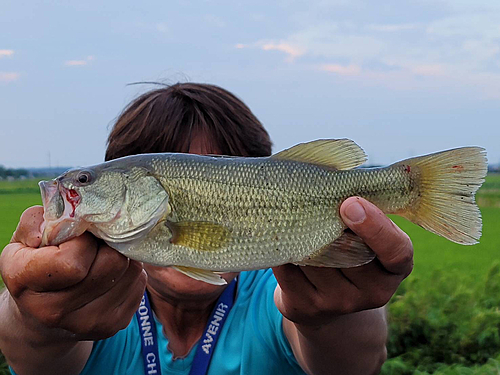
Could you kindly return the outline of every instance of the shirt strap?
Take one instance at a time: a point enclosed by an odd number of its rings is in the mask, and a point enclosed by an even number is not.
[[[189,375],[206,375],[221,330],[234,303],[236,292],[237,277],[226,288],[217,301],[203,334],[199,342]],[[156,326],[147,293],[145,292],[142,299],[136,314],[141,334],[141,342],[144,367],[144,373],[147,375],[161,375],[160,359],[158,349]]]
[[[135,314],[137,318],[141,335],[141,341],[144,369],[144,373],[147,375],[161,375],[161,371],[158,348],[156,325],[147,293],[146,291],[143,296],[139,307]]]
[[[234,303],[236,293],[235,292],[237,281],[236,277],[225,289],[219,298],[212,312],[211,317],[208,322],[203,334],[199,342],[189,375],[207,375],[208,370],[211,359],[222,328]]]

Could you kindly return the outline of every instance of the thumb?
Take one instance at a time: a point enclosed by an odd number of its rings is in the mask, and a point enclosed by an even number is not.
[[[340,211],[342,219],[349,228],[365,241],[364,242],[376,253],[377,257],[386,270],[392,273],[399,274],[406,276],[411,272],[413,264],[413,248],[410,238],[397,226],[379,209],[374,205],[366,200],[359,197],[352,197],[345,200],[341,206]]]
[[[11,239],[10,243],[18,242],[33,248],[38,248],[40,245],[42,237],[42,226],[44,222],[43,215],[44,211],[42,206],[34,206],[25,210],[21,216],[19,223]]]

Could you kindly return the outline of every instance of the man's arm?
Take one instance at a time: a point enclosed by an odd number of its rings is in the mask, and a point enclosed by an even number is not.
[[[93,343],[89,341],[83,341],[79,342],[62,338],[63,333],[57,330],[45,329],[34,322],[30,324],[21,315],[9,292],[5,290],[0,297],[0,346],[9,363],[18,374],[42,374],[46,373],[77,374],[82,370],[91,352]]]
[[[287,265],[274,268],[274,272],[279,284],[275,292],[275,303],[284,316],[283,327],[297,360],[303,369],[310,374],[377,374],[386,358],[387,323],[383,306],[387,303],[403,279],[411,272],[413,265],[413,250],[410,238],[377,208],[365,200],[356,197],[347,199],[340,208],[343,221],[376,253],[377,258],[369,264],[349,269],[341,269],[306,267]]]
[[[109,337],[128,325],[140,302],[146,283],[146,276],[140,263],[129,260],[107,246],[99,243],[92,235],[86,234],[57,246],[38,247],[41,241],[42,207],[32,207],[24,212],[11,242],[3,251],[0,257],[0,272],[8,290],[3,292],[0,301],[0,347],[8,362],[19,375],[42,374],[78,374],[86,364],[92,349],[93,341]]]

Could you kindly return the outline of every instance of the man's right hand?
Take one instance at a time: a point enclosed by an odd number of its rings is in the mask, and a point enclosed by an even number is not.
[[[128,325],[140,303],[146,284],[147,276],[140,263],[126,258],[88,233],[57,246],[37,247],[41,244],[43,216],[43,207],[35,206],[26,210],[22,216],[10,244],[5,247],[0,257],[0,273],[11,296],[2,301],[0,308],[0,317],[18,324],[15,331],[40,349],[39,345],[82,341],[103,339],[111,336]],[[14,347],[16,343],[8,339],[10,328],[1,325],[8,324],[4,321],[0,326],[0,348],[9,360],[9,353],[16,353],[23,344],[18,342],[18,350]]]

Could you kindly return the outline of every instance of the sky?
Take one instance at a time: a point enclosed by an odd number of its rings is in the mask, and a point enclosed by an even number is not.
[[[377,2],[367,0],[187,1],[116,1],[18,1],[0,0],[0,164],[9,167],[86,166],[103,161],[106,139],[111,126],[127,103],[153,87],[146,85],[129,85],[134,82],[151,81],[166,83],[189,82],[212,83],[230,90],[246,103],[269,131],[276,152],[295,144],[320,138],[351,138],[367,152],[370,164],[388,164],[408,157],[461,146],[476,145],[487,148],[489,163],[500,163],[500,0],[392,0]]]

